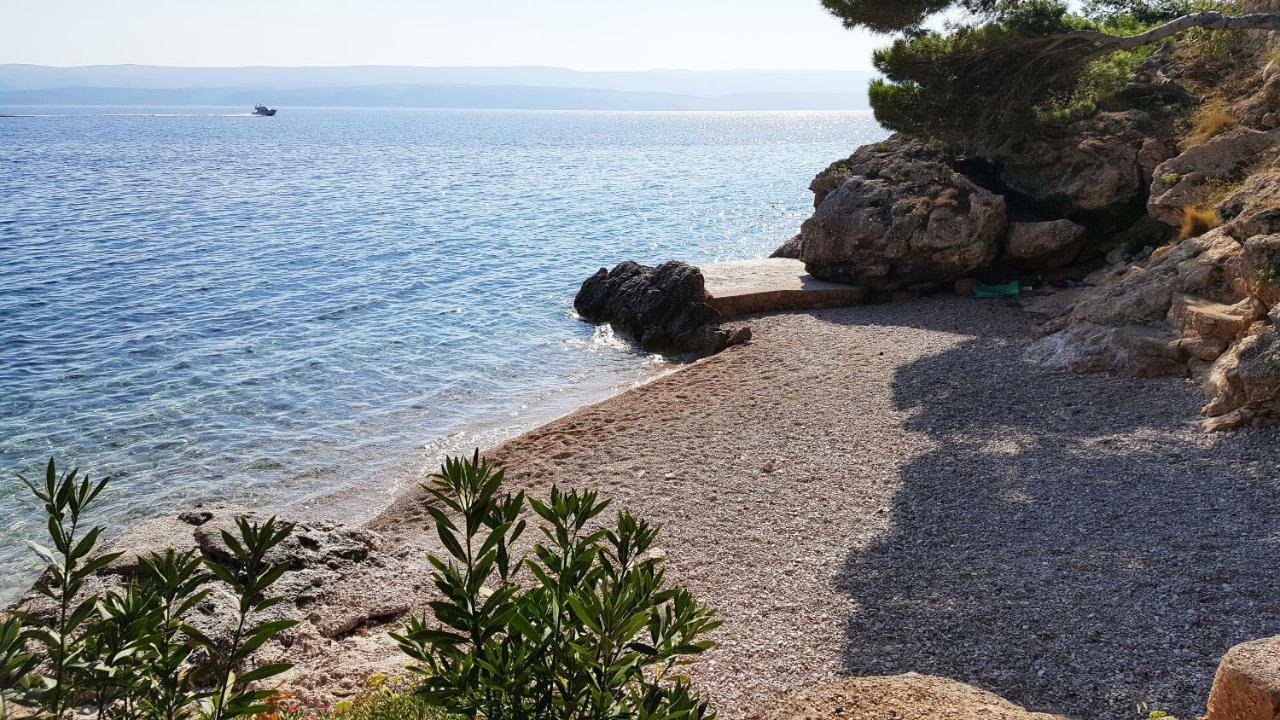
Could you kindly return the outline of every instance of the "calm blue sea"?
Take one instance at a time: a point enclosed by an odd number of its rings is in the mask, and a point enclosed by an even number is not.
[[[37,472],[50,454],[116,480],[97,518],[117,527],[159,511],[232,496],[287,506],[349,487],[368,505],[417,478],[442,452],[487,444],[651,376],[666,364],[572,317],[571,302],[578,285],[595,268],[625,259],[705,261],[762,257],[794,232],[811,207],[808,180],[829,162],[885,134],[866,113],[652,113],[285,109],[272,119],[247,116],[237,109],[10,108],[0,120],[0,570],[0,601],[31,579],[24,539],[42,529],[14,472]]]

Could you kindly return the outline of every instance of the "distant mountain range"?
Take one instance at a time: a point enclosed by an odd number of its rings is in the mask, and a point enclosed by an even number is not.
[[[389,66],[193,68],[128,65],[65,67],[10,64],[0,66],[0,105],[250,105],[260,102],[281,106],[410,107],[435,108],[657,110],[846,110],[867,108],[866,87],[873,74],[869,72],[775,70],[586,72],[544,67],[411,67]]]

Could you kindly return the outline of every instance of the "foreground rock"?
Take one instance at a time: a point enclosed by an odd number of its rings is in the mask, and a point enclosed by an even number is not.
[[[299,623],[259,649],[255,655],[257,663],[310,659],[309,667],[301,665],[283,677],[296,691],[296,696],[304,700],[323,700],[344,689],[328,683],[315,666],[317,657],[331,657],[339,664],[346,662],[350,674],[342,679],[355,690],[361,674],[359,665],[343,658],[344,650],[360,639],[349,637],[400,620],[412,607],[420,607],[428,573],[392,553],[378,533],[327,520],[296,524],[293,534],[267,556],[271,562],[285,562],[290,566],[271,590],[284,600],[254,620],[291,620]],[[173,548],[181,552],[195,551],[207,559],[222,561],[232,557],[221,538],[222,529],[235,533],[235,517],[245,517],[260,522],[267,518],[252,510],[233,507],[217,507],[155,518],[125,532],[104,548],[104,552],[121,552],[121,557],[87,581],[84,593],[94,593],[119,588],[139,575],[139,557]],[[188,623],[216,641],[228,641],[235,630],[236,599],[222,582],[210,581],[208,597],[189,614]],[[50,599],[34,590],[16,604],[15,608],[48,619],[56,610]],[[327,684],[322,693],[312,696],[308,689]]]
[[[951,281],[988,265],[999,255],[999,241],[1007,225],[1005,198],[981,187],[954,169],[946,157],[919,142],[897,137],[858,149],[851,157],[830,166],[813,180],[810,187],[815,196],[815,213],[802,224],[799,240],[793,240],[809,272],[818,279],[864,284],[875,289],[894,289],[911,285]]]
[[[1205,720],[1274,720],[1280,716],[1280,637],[1273,637],[1239,644],[1230,649],[1221,662],[1214,680]]]
[[[800,691],[786,700],[769,716],[770,720],[927,720],[1064,720],[1061,716],[1030,712],[989,692],[949,679],[913,673],[892,676],[852,678]]]
[[[610,270],[601,269],[582,284],[573,305],[582,318],[593,323],[608,323],[635,338],[645,351],[711,354],[750,338],[749,327],[730,332],[719,329],[720,313],[709,303],[702,274],[696,267],[677,261],[668,262],[653,268],[626,260]]]

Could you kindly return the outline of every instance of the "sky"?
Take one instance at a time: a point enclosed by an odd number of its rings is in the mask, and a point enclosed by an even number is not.
[[[692,70],[765,69],[869,70],[871,50],[888,42],[867,32],[846,30],[814,0],[504,0],[91,0],[0,0],[0,63],[27,63],[59,66],[126,63],[175,66],[314,65],[512,66],[538,65],[587,70],[687,69]]]

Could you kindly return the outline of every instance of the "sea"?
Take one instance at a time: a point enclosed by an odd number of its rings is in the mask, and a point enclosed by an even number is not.
[[[425,476],[445,454],[486,447],[574,409],[654,378],[682,361],[643,353],[607,327],[594,327],[575,317],[571,302],[581,282],[598,268],[629,259],[651,264],[675,258],[694,263],[764,257],[794,233],[813,207],[807,183],[824,166],[887,134],[867,112],[590,112],[284,108],[274,117],[256,117],[239,108],[0,107],[0,603],[14,599],[40,569],[26,542],[44,532],[41,510],[16,476],[41,477],[48,458],[113,481],[90,515],[114,533],[150,515],[226,499],[285,509],[309,507],[338,492],[350,499],[331,511],[352,522],[369,518],[398,491]]]

